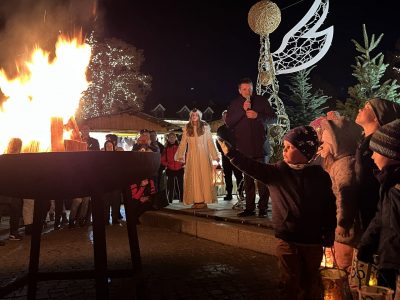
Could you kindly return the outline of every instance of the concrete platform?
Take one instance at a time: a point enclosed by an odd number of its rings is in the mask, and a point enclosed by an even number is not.
[[[176,202],[158,211],[153,211],[147,212],[141,216],[140,220],[143,225],[170,229],[176,232],[183,233],[193,236],[221,243],[227,245],[271,255],[275,255],[276,240],[273,231],[270,219],[272,213],[269,211],[268,217],[260,218],[256,216],[252,216],[243,218],[236,216],[241,210],[231,209],[236,201],[223,201],[221,198],[217,203],[208,205],[208,209],[193,209],[178,202]]]

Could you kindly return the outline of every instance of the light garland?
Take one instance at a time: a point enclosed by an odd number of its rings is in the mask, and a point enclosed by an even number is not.
[[[77,114],[79,119],[86,119],[104,115],[108,115],[118,113],[124,111],[138,111],[142,110],[145,99],[151,88],[151,77],[140,73],[140,68],[144,59],[142,51],[122,41],[114,39],[105,40],[104,42],[98,42],[92,33],[86,41],[92,46],[92,58],[89,67],[88,76],[91,83],[88,88],[83,94],[81,101],[80,109]]]

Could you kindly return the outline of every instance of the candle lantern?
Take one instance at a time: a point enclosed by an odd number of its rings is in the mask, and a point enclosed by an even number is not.
[[[394,291],[392,289],[380,286],[362,286],[359,290],[359,299],[362,300],[392,300],[393,298]]]
[[[220,164],[218,164],[214,169],[213,180],[214,178],[214,185],[219,186],[225,185],[224,184],[224,177],[223,170]]]
[[[377,286],[377,267],[373,264],[366,263],[361,261],[357,259],[357,248],[353,252],[353,256],[351,269],[349,277],[349,282],[350,286],[355,287],[360,287],[365,285],[370,286]]]

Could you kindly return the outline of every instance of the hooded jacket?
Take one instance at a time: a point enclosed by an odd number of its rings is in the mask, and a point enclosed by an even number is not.
[[[359,206],[357,180],[355,169],[355,154],[358,143],[362,135],[362,128],[354,122],[342,117],[335,120],[325,120],[321,123],[321,127],[323,140],[329,144],[330,148],[330,155],[325,159],[324,166],[325,170],[329,173],[332,181],[332,189],[336,197],[337,215],[337,225],[342,227],[350,231],[350,237],[335,236],[335,241],[351,245],[356,247],[361,235],[360,227]]]

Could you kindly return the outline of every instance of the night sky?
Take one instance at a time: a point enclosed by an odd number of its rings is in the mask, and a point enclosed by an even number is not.
[[[148,98],[146,108],[152,108],[159,103],[174,103],[203,106],[211,101],[224,108],[236,94],[236,82],[243,77],[249,77],[256,81],[259,50],[259,37],[248,27],[247,16],[250,7],[258,1],[229,0],[205,1],[142,1],[138,5],[137,1],[117,0],[103,1],[105,11],[106,35],[119,37],[144,50],[146,61],[142,70],[153,77],[152,91]],[[393,6],[395,1],[384,0],[360,1],[331,0],[329,14],[322,28],[334,25],[334,36],[332,45],[328,53],[317,65],[312,74],[314,81],[335,97],[345,97],[347,87],[353,83],[350,65],[354,62],[355,50],[351,38],[362,41],[362,24],[366,23],[369,34],[385,33],[379,51],[393,50],[399,28],[397,11]],[[282,20],[279,28],[270,35],[272,52],[278,48],[285,33],[297,23],[312,5],[313,0],[305,0],[292,6],[296,1],[283,0],[274,2],[282,9]],[[284,84],[286,76],[282,75],[277,78]]]
[[[202,109],[210,105],[217,111],[223,110],[237,93],[236,83],[240,78],[249,77],[256,81],[259,52],[259,36],[250,30],[247,21],[248,10],[258,0],[234,0],[196,1],[168,0],[163,1],[99,0],[97,23],[104,37],[115,37],[123,40],[144,51],[145,61],[141,72],[152,76],[152,91],[148,96],[145,107],[148,112],[160,102],[167,108],[167,114],[185,104],[190,108],[195,106]],[[347,87],[355,83],[351,73],[351,66],[357,53],[350,38],[362,41],[362,23],[367,24],[368,34],[385,34],[378,51],[393,51],[399,28],[397,10],[393,7],[396,1],[384,0],[359,1],[330,0],[330,11],[322,29],[334,25],[334,34],[333,43],[327,55],[318,63],[312,74],[314,86],[321,88],[329,95],[335,98],[345,99]],[[57,35],[60,28],[90,28],[94,17],[89,14],[94,0],[0,0],[0,66],[12,65],[18,55],[27,49],[30,43],[36,43],[38,39],[43,44],[54,45],[50,37]],[[282,21],[277,30],[270,35],[272,53],[280,46],[283,37],[306,13],[314,1],[310,0],[297,1],[291,0],[275,0],[282,12]],[[287,77],[281,74],[278,78],[283,92]]]

